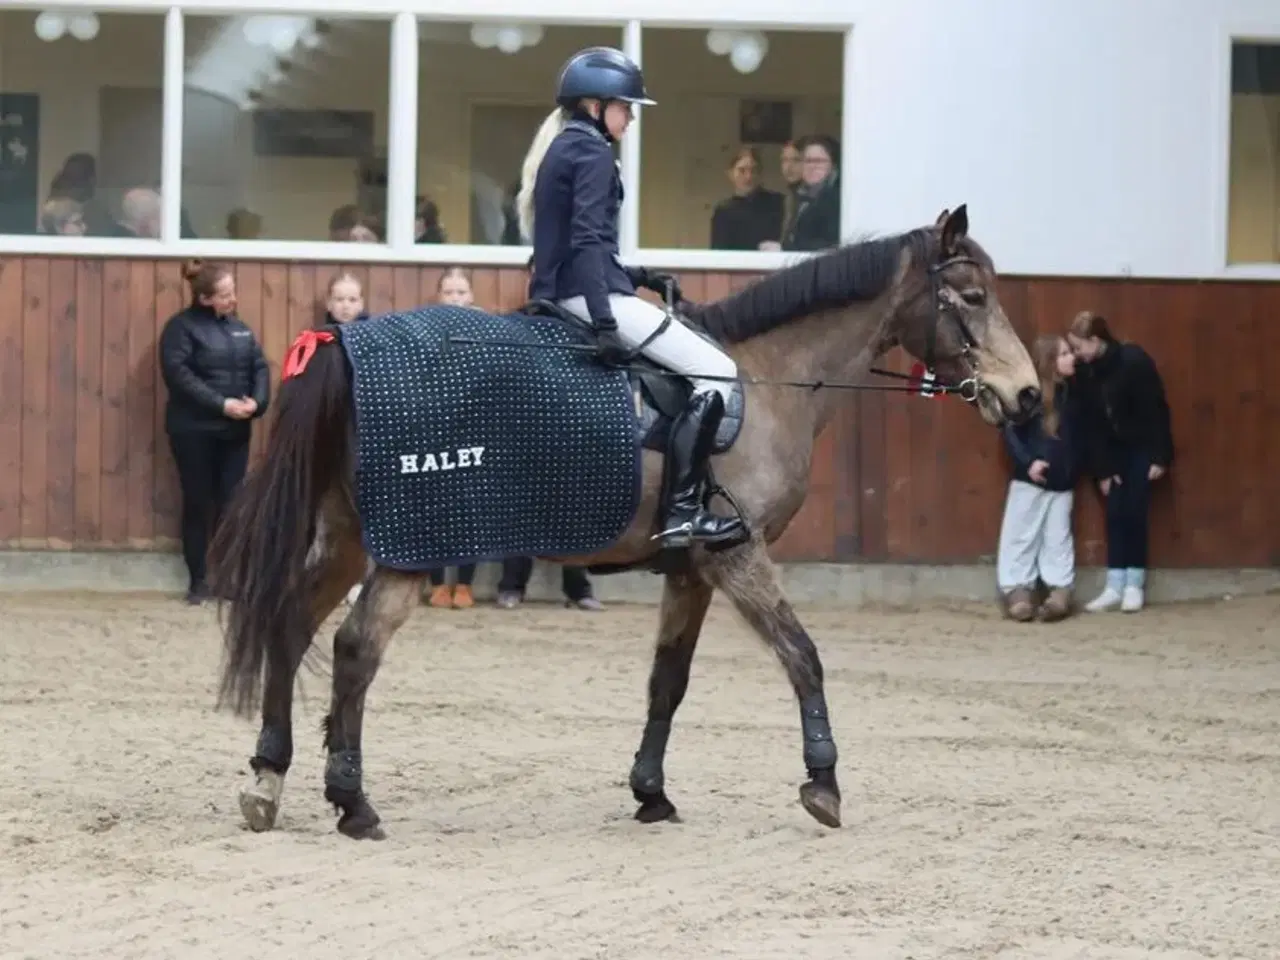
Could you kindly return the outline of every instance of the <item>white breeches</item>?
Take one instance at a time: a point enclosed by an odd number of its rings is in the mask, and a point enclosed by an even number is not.
[[[644,348],[643,354],[657,364],[687,377],[692,381],[695,393],[717,391],[728,401],[733,389],[737,368],[735,361],[715,345],[697,334],[677,319],[673,319],[665,331]],[[664,310],[637,296],[610,294],[609,299],[613,315],[617,322],[619,339],[629,348],[636,348],[657,330],[666,317]],[[559,305],[587,323],[591,323],[584,297],[579,296],[560,301]],[[727,378],[723,380],[702,380],[699,375]]]
[[[1012,480],[1009,487],[1001,526],[997,559],[997,580],[1000,591],[1005,594],[1018,587],[1033,587],[1038,576],[1049,588],[1072,588],[1074,579],[1074,544],[1072,528],[1073,491],[1051,491],[1026,481]]]

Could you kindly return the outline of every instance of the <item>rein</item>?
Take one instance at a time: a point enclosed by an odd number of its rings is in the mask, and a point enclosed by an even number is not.
[[[953,395],[968,403],[976,402],[982,382],[974,355],[978,343],[963,318],[943,293],[941,275],[950,267],[964,264],[978,266],[977,261],[965,256],[955,256],[931,265],[928,269],[934,302],[933,322],[927,330],[924,369],[922,375],[906,374],[872,366],[867,372],[884,378],[906,381],[913,385],[896,385],[824,380],[797,381],[695,374],[681,374],[659,367],[640,366],[629,363],[613,365],[613,369],[659,376],[725,382],[740,382],[745,385],[802,388],[816,392],[825,389],[834,390],[914,393],[922,396]],[[955,384],[934,384],[932,372],[936,358],[937,332],[944,318],[950,318],[958,328],[961,341],[961,358],[969,367],[972,375]],[[480,339],[454,336],[445,341],[450,344],[545,349],[595,354],[597,348],[591,344],[523,343]],[[630,353],[633,358],[667,329],[672,322],[679,322],[674,309],[674,281],[669,279],[662,299],[666,317],[657,329]]]

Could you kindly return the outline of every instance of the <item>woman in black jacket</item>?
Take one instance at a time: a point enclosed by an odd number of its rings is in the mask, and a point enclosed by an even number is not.
[[[841,192],[840,181],[840,147],[834,139],[823,135],[813,135],[801,139],[796,143],[802,154],[802,182],[797,195],[797,205],[782,241],[782,249],[786,251],[819,251],[837,246],[840,241]]]
[[[734,189],[734,195],[719,202],[714,209],[711,224],[710,248],[717,250],[760,250],[777,243],[781,238],[785,205],[783,195],[765,188],[758,183],[760,164],[758,152],[751,146],[741,146],[733,156],[727,172]]]
[[[1145,582],[1148,559],[1148,521],[1150,485],[1165,475],[1174,457],[1169,410],[1161,378],[1151,357],[1137,344],[1116,341],[1102,315],[1084,311],[1073,319],[1066,337],[1077,359],[1085,412],[1084,433],[1088,466],[1105,499],[1108,561],[1107,583],[1101,594],[1084,607],[1092,613],[1120,608],[1126,612],[1141,611],[1145,600]]]
[[[200,604],[209,596],[205,561],[211,530],[247,469],[252,420],[264,415],[269,401],[270,379],[268,366],[253,332],[235,315],[236,295],[234,276],[225,266],[193,260],[184,265],[184,275],[191,289],[191,304],[166,322],[159,341],[160,367],[169,393],[165,421],[182,491],[182,546],[189,577],[188,603]]]

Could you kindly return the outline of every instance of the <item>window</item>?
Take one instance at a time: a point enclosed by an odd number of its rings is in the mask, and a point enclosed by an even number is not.
[[[1229,158],[1228,263],[1280,263],[1280,43],[1236,42],[1232,48]]]
[[[555,106],[555,85],[564,62],[578,50],[593,45],[622,46],[622,26],[544,25],[529,23],[420,21],[420,70],[418,130],[418,242],[487,245],[522,245],[514,210],[514,195],[519,185],[522,162],[536,131]]]
[[[384,232],[387,133],[389,106],[390,20],[258,14],[220,17],[189,15],[185,18],[185,54],[182,187],[185,235],[212,239],[383,242]]]
[[[157,236],[160,222],[158,195],[161,161],[164,15],[99,13],[61,7],[55,11],[0,11],[0,234],[25,235],[40,233],[64,236]]]
[[[840,242],[840,144],[844,39],[842,33],[735,29],[652,29],[642,30],[642,46],[647,86],[658,106],[645,108],[642,117],[639,230],[641,248],[812,251]]]

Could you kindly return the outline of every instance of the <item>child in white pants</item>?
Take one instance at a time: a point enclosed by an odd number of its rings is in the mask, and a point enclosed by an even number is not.
[[[1078,425],[1078,407],[1068,381],[1074,373],[1074,356],[1062,337],[1039,337],[1032,352],[1040,375],[1044,407],[1042,413],[1024,424],[1006,426],[1002,435],[1015,468],[1006,499],[997,556],[997,584],[1009,616],[1022,622],[1037,617],[1046,621],[1058,620],[1070,614],[1075,567],[1072,525],[1073,494],[1082,458]],[[1050,591],[1038,610],[1033,603],[1038,579]]]

